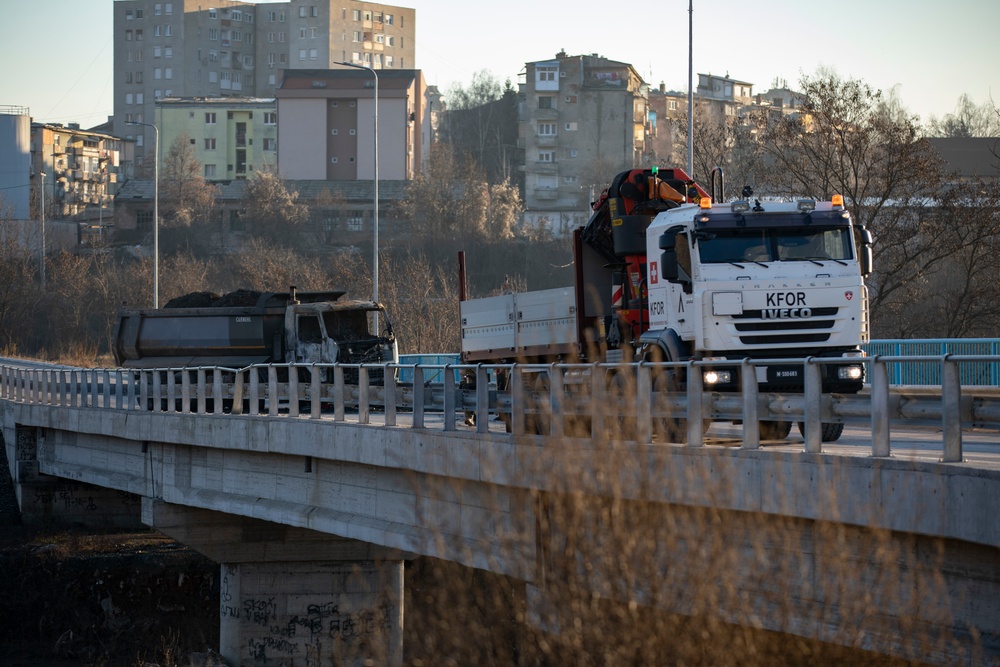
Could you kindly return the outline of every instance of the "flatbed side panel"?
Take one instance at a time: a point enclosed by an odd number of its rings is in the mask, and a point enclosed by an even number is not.
[[[514,295],[504,295],[464,301],[460,303],[460,312],[462,327],[461,350],[464,358],[473,353],[486,353],[492,358],[492,350],[503,351],[507,353],[516,348],[516,328],[514,318]]]
[[[576,310],[576,300],[573,288],[566,287],[522,293],[514,295],[517,312],[517,346],[519,351],[553,348],[557,346],[569,346],[575,349],[577,341]]]

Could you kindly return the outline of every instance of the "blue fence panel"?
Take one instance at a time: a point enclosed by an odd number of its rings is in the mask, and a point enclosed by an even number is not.
[[[868,356],[939,356],[947,354],[962,355],[1000,355],[1000,339],[882,339],[872,341],[862,346]],[[941,385],[941,364],[925,362],[892,362],[889,368],[890,383],[904,385]],[[961,383],[965,385],[983,385],[1000,386],[1000,362],[963,362],[959,369]]]
[[[399,354],[400,364],[438,366],[446,364],[460,364],[460,355],[456,354]],[[424,382],[429,383],[442,383],[442,369],[432,369],[424,372]],[[399,374],[399,381],[403,383],[412,383],[413,377],[413,369],[401,368]],[[460,373],[456,369],[455,374],[456,383],[460,382]]]

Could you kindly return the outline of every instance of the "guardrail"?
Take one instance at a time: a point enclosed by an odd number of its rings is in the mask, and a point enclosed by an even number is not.
[[[613,438],[652,442],[684,442],[691,447],[703,447],[705,423],[712,420],[742,422],[742,449],[760,447],[759,422],[801,422],[805,452],[823,452],[823,423],[859,424],[872,427],[872,456],[890,456],[890,426],[936,425],[943,429],[943,462],[962,461],[962,427],[1000,429],[1000,389],[993,387],[963,387],[959,381],[961,364],[1000,361],[997,356],[945,356],[743,360],[741,393],[706,392],[698,368],[713,362],[609,364],[490,365],[348,364],[275,364],[238,369],[219,367],[151,369],[32,369],[0,365],[0,399],[23,403],[82,408],[156,412],[304,417],[344,422],[350,409],[355,423],[370,424],[373,409],[383,412],[385,426],[398,426],[398,412],[410,412],[412,428],[428,428],[427,413],[443,413],[443,430],[454,431],[462,416],[478,415],[474,425],[479,434],[488,432],[491,418],[501,419],[515,437]],[[754,365],[801,365],[805,371],[803,393],[758,393]],[[821,388],[822,365],[865,363],[869,383],[860,394],[823,394]],[[943,381],[938,389],[890,386],[890,368],[897,363],[923,363],[938,366]],[[687,376],[686,388],[674,391],[659,380],[669,369]],[[411,381],[399,382],[403,370]]]

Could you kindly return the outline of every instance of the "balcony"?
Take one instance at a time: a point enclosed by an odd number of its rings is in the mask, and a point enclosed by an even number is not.
[[[533,118],[541,120],[551,120],[558,119],[559,115],[558,109],[548,108],[550,109],[536,108],[533,112]]]
[[[533,166],[531,171],[537,174],[558,174],[559,170],[559,166],[556,162],[540,161],[536,161],[532,163]]]
[[[559,193],[558,188],[538,188],[534,190],[534,195],[535,199],[549,201],[558,199]]]
[[[555,147],[558,142],[558,135],[535,135],[535,140],[536,146],[541,147]]]

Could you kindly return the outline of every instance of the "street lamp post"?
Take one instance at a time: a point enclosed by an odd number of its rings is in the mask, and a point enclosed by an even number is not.
[[[152,128],[154,132],[153,161],[154,159],[154,222],[153,253],[154,257],[153,288],[153,307],[158,309],[158,143],[158,129],[155,124],[133,121],[126,121],[126,125],[138,125]]]
[[[46,257],[45,215],[44,209],[45,205],[44,189],[45,177],[44,166],[40,173],[41,183],[39,190],[40,194],[40,203],[41,239],[40,268],[40,284],[43,291],[46,289],[46,269],[45,265]]]
[[[373,301],[378,302],[378,278],[379,256],[379,242],[378,238],[379,228],[379,201],[378,188],[379,184],[378,167],[378,76],[373,67],[347,62],[338,62],[334,64],[370,71],[374,78],[374,100],[373,104],[374,126],[373,185],[374,190],[373,205],[374,244],[373,257]],[[378,329],[377,312],[375,316],[376,332]]]

